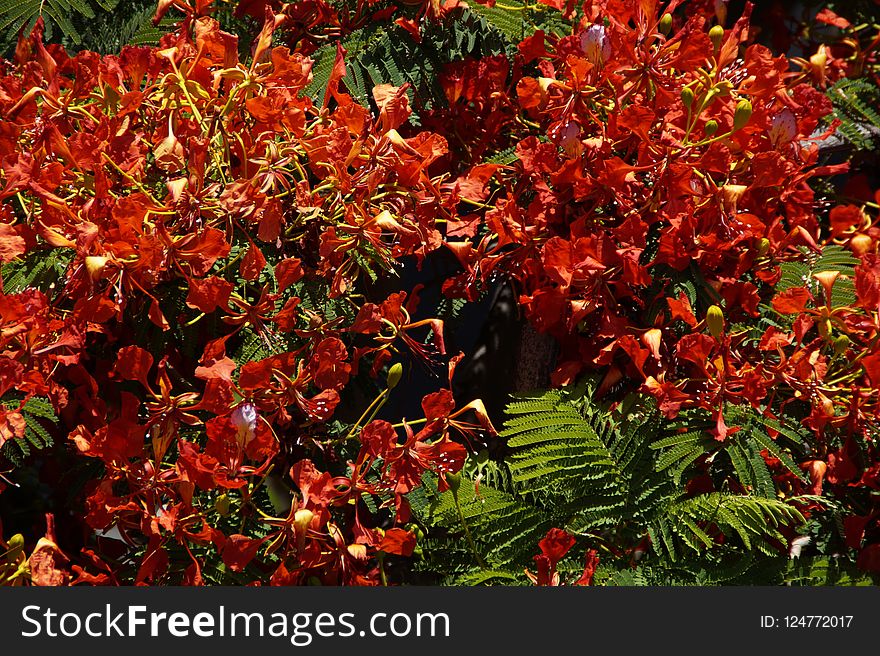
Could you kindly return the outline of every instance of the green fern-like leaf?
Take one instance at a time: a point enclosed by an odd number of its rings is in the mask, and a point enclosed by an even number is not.
[[[445,64],[467,57],[479,57],[504,52],[507,45],[480,15],[465,10],[440,25],[426,24],[421,43],[416,43],[404,29],[396,25],[386,26],[371,24],[353,33],[341,43],[346,52],[346,75],[341,82],[348,93],[364,106],[371,106],[373,88],[380,84],[388,84],[398,87],[408,84],[414,123],[419,123],[419,111],[446,104],[446,98],[438,77]],[[335,61],[336,47],[335,42],[322,47],[313,54],[313,79],[306,92],[319,104],[323,102],[326,87]]]
[[[777,293],[793,287],[808,287],[817,298],[822,298],[821,283],[812,276],[816,273],[824,271],[837,271],[842,274],[835,282],[832,293],[832,304],[837,307],[854,303],[856,299],[854,284],[854,269],[860,262],[851,252],[838,245],[824,246],[822,254],[817,254],[804,248],[802,250],[804,256],[802,260],[785,262],[781,266],[781,276],[776,288]]]
[[[341,81],[350,94],[362,105],[369,106],[372,95],[372,88],[377,84],[386,83],[401,87],[408,79],[397,70],[393,62],[389,65],[377,52],[387,55],[393,48],[388,30],[375,24],[354,33],[341,43],[346,52],[346,74]],[[316,51],[312,56],[314,63],[312,70],[313,79],[306,90],[316,104],[322,104],[336,56],[336,44],[329,44]]]
[[[752,564],[741,559],[742,550],[778,560],[785,542],[781,527],[801,524],[805,519],[795,507],[776,497],[773,479],[760,451],[784,456],[784,465],[801,475],[784,448],[770,438],[760,417],[749,413],[728,449],[729,460],[718,456],[725,450],[702,429],[680,432],[662,423],[651,399],[631,394],[612,409],[594,400],[593,382],[578,387],[516,397],[507,407],[508,418],[501,433],[510,454],[492,467],[497,470],[491,486],[483,477],[486,464],[468,464],[457,492],[440,493],[429,478],[413,504],[413,513],[427,525],[448,531],[451,543],[440,535],[427,539],[426,557],[434,569],[447,572],[449,582],[485,583],[519,574],[530,562],[540,540],[551,527],[563,528],[575,536],[626,535],[634,542],[649,535],[652,548],[645,581],[688,584],[720,582],[741,576]],[[711,454],[753,490],[746,496],[721,491],[685,497],[680,486],[684,473],[695,459]],[[631,585],[636,579],[605,572],[607,583]],[[575,563],[566,565],[575,574]],[[778,439],[789,439],[777,431]]]
[[[51,37],[53,28],[58,27],[63,34],[77,44],[81,43],[81,37],[72,20],[74,16],[81,16],[87,19],[93,19],[95,15],[94,11],[87,0],[0,0],[0,30],[7,32],[7,38],[23,30],[27,33],[41,15],[46,23],[46,36]]]
[[[101,53],[116,53],[125,45],[156,45],[161,37],[172,29],[182,15],[174,9],[156,26],[151,25],[156,6],[154,0],[0,0],[0,41],[5,52],[10,52],[20,30],[28,32],[41,15],[45,21],[45,41],[59,43],[72,50],[88,49]]]
[[[7,294],[15,294],[29,288],[35,288],[47,294],[59,285],[74,254],[73,249],[56,248],[48,250],[35,250],[16,260],[3,264],[1,269],[3,282],[3,291]]]
[[[718,493],[709,493],[686,499],[678,500],[668,506],[652,528],[652,532],[663,531],[675,533],[676,540],[663,539],[658,542],[666,549],[670,549],[669,557],[676,558],[673,550],[685,547],[696,552],[712,547],[715,543],[714,536],[709,534],[708,524],[728,537],[739,537],[746,549],[756,549],[773,553],[767,542],[774,539],[784,543],[784,537],[778,529],[784,525],[804,522],[804,517],[796,508],[780,500]]]
[[[841,559],[830,557],[815,557],[791,559],[783,575],[783,581],[786,585],[797,586],[816,586],[823,585],[846,586],[865,586],[877,584],[877,575],[863,572],[848,564]]]
[[[485,570],[477,569],[457,577],[456,584],[460,586],[468,586],[472,587],[484,585],[524,585],[524,577],[520,574],[513,572],[502,570]]]
[[[0,449],[0,458],[10,462],[15,466],[20,466],[27,457],[34,451],[42,450],[52,446],[54,442],[52,435],[47,428],[46,424],[54,424],[58,419],[51,404],[47,399],[40,397],[30,397],[20,410],[26,425],[24,437],[9,439]],[[21,400],[9,399],[1,402],[7,410],[18,410]]]
[[[805,446],[805,438],[793,429],[783,426],[777,421],[761,414],[750,407],[730,406],[725,413],[725,421],[728,426],[736,428],[722,443],[708,436],[709,421],[704,422],[705,428],[677,433],[653,442],[650,448],[660,452],[654,465],[658,471],[669,471],[678,485],[689,467],[704,455],[711,464],[709,471],[718,471],[728,467],[744,488],[763,498],[775,498],[778,492],[771,472],[763,456],[764,451],[777,459],[792,474],[802,480],[807,480],[790,453]],[[777,435],[777,439],[770,438],[771,433]]]
[[[451,492],[439,496],[432,509],[432,521],[462,534],[466,524],[477,542],[480,555],[485,561],[502,567],[513,563],[520,555],[531,553],[536,543],[552,526],[552,518],[541,514],[540,510],[514,495],[481,485],[478,490],[474,482],[463,480],[458,492],[458,502],[465,525],[461,522],[455,497]]]
[[[515,147],[510,147],[489,157],[485,157],[485,162],[504,165],[509,165],[517,161],[517,157],[515,153]]]
[[[234,353],[233,359],[239,367],[249,362],[262,360],[273,355],[272,351],[255,331],[245,329],[243,332],[244,337],[240,345]]]
[[[838,81],[828,89],[827,93],[834,107],[833,117],[841,121],[837,132],[858,149],[865,150],[872,148],[877,142],[880,134],[880,112],[876,111],[880,103],[880,88],[865,78],[850,79],[846,78]]]
[[[599,524],[617,517],[627,501],[621,484],[622,474],[609,448],[600,438],[596,431],[572,405],[553,393],[545,396],[522,399],[509,408],[509,414],[514,416],[507,422],[501,436],[507,439],[512,454],[508,461],[513,481],[521,490],[549,495],[563,505],[588,494],[593,500],[589,510],[591,523]]]
[[[524,38],[527,24],[525,20],[525,4],[516,0],[511,0],[502,6],[497,4],[491,7],[475,2],[469,4],[470,11],[482,17],[490,26],[503,34],[516,44]]]

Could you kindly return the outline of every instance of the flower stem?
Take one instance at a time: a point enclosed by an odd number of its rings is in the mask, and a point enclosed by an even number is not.
[[[458,490],[452,492],[455,505],[471,551],[480,567],[486,569],[486,563],[480,555],[477,549],[472,535],[468,525],[465,519],[458,495]]]

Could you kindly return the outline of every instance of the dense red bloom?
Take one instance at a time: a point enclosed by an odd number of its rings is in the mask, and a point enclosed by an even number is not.
[[[377,584],[386,580],[386,564],[418,556],[420,544],[407,496],[430,479],[433,493],[456,496],[470,451],[505,450],[482,401],[454,395],[451,321],[420,298],[475,302],[501,280],[514,289],[518,312],[559,346],[551,383],[564,386],[593,373],[599,396],[612,402],[625,392],[641,392],[670,420],[692,420],[722,449],[743,434],[729,416],[745,408],[780,425],[768,438],[783,443],[790,424],[807,436],[792,465],[766,448],[763,458],[785,495],[840,498],[844,542],[863,571],[878,572],[876,504],[857,495],[880,488],[875,426],[880,419],[880,270],[877,195],[864,178],[850,181],[839,205],[824,208],[812,182],[845,171],[847,164],[824,165],[818,145],[837,128],[828,88],[875,65],[877,43],[854,35],[861,28],[826,8],[815,17],[842,38],[802,58],[788,59],[753,41],[751,9],[725,30],[726,3],[545,0],[521,12],[570,22],[571,30],[536,30],[506,54],[464,58],[436,72],[438,98],[426,103],[418,83],[378,84],[361,94],[362,74],[338,40],[368,24],[395,23],[398,34],[419,42],[427,25],[460,15],[458,0],[394,3],[240,2],[234,12],[260,21],[249,60],[241,61],[238,37],[222,30],[207,1],[161,0],[154,21],[177,12],[185,17],[156,47],[125,47],[119,54],[75,53],[45,43],[42,19],[18,40],[14,59],[0,70],[0,263],[0,449],[13,449],[48,427],[27,408],[34,399],[49,399],[63,451],[89,478],[77,491],[87,546],[80,554],[63,552],[51,519],[28,559],[33,584],[204,583],[217,574],[201,567],[208,554],[241,580],[279,584]],[[414,359],[431,372],[448,365],[448,381],[421,392],[421,417],[385,420],[389,399],[407,387],[402,368]],[[561,585],[559,566],[580,540],[555,527],[537,545],[533,583]],[[444,257],[460,267],[433,287],[401,288],[404,264],[429,268]],[[683,491],[716,489],[703,458]],[[590,548],[578,585],[592,585],[600,559]]]

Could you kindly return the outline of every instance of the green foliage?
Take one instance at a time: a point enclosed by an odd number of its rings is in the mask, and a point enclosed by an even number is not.
[[[834,107],[833,117],[841,121],[837,131],[858,150],[868,150],[874,148],[880,139],[880,112],[876,111],[880,103],[880,88],[867,79],[861,78],[851,79],[843,78],[830,87],[827,93]]]
[[[766,425],[753,418],[735,446],[752,459],[761,459],[761,466],[742,467],[743,485],[756,483],[751,494],[735,494],[722,487],[717,491],[688,496],[680,485],[683,471],[718,444],[699,430],[671,435],[649,398],[633,394],[612,408],[594,401],[591,386],[518,397],[507,407],[508,418],[501,436],[507,439],[509,454],[501,463],[470,465],[457,492],[438,493],[435,481],[429,480],[419,502],[412,507],[425,526],[441,526],[444,531],[425,540],[425,569],[444,572],[449,582],[474,585],[502,580],[530,566],[539,541],[551,527],[563,528],[586,545],[635,544],[648,537],[652,546],[644,564],[653,574],[641,578],[658,582],[719,581],[739,575],[745,566],[738,559],[743,550],[777,560],[786,541],[780,528],[802,524],[804,518],[795,507],[777,498],[760,452],[763,448],[780,457],[800,477],[797,467],[766,433]],[[612,584],[635,584],[631,574],[618,571],[629,566],[628,560],[614,560],[603,576]],[[742,473],[728,463],[727,468],[733,476]]]
[[[54,424],[57,420],[53,407],[47,399],[40,397],[30,397],[20,411],[26,423],[25,434],[23,438],[14,438],[7,441],[0,449],[0,459],[10,462],[15,466],[20,466],[32,452],[45,449],[53,445],[54,440],[45,423],[50,423]],[[7,411],[19,409],[20,399],[7,399],[2,401]]]
[[[59,29],[63,35],[77,44],[81,43],[82,37],[75,24],[76,18],[95,19],[95,12],[90,0],[0,0],[0,31],[4,31],[7,40],[14,39],[20,30],[29,31],[40,16],[44,17],[47,38],[51,38],[55,29]],[[118,0],[95,0],[101,9],[112,12]]]
[[[29,32],[41,14],[46,25],[44,37],[47,42],[62,43],[69,51],[90,50],[103,54],[116,53],[125,45],[156,45],[161,37],[172,29],[181,15],[173,10],[155,26],[151,23],[157,5],[153,0],[0,0],[0,50],[10,57],[20,31]]]
[[[3,293],[8,294],[15,294],[29,288],[35,288],[47,294],[51,292],[62,278],[74,254],[72,249],[55,248],[45,251],[31,251],[24,256],[13,261],[2,265],[1,269],[3,284]]]
[[[402,28],[372,25],[349,36],[342,44],[346,52],[346,75],[343,81],[348,91],[357,102],[368,106],[372,99],[372,88],[379,84],[391,84],[399,87],[406,83],[414,84],[421,78],[419,70],[408,66],[407,57],[411,57],[413,48],[410,44],[411,40]],[[313,80],[308,90],[315,96],[315,102],[322,102],[336,56],[336,44],[331,44],[319,49],[314,55]],[[430,58],[431,53],[427,52],[420,63],[422,70],[438,63]]]
[[[733,475],[743,487],[759,497],[775,498],[778,493],[769,468],[762,454],[763,450],[780,460],[781,464],[795,477],[805,480],[804,475],[789,454],[805,448],[806,438],[793,428],[784,426],[774,419],[763,415],[748,407],[733,406],[728,408],[725,414],[725,422],[732,431],[722,443],[708,436],[707,430],[712,426],[707,418],[702,423],[693,416],[685,415],[681,422],[672,425],[671,429],[681,431],[652,443],[651,448],[660,452],[655,465],[658,470],[668,471],[678,486],[681,482],[683,475],[690,465],[702,458],[711,463],[709,471],[718,471],[725,475]],[[770,433],[776,435],[776,439],[771,438]]]
[[[725,566],[712,569],[700,569],[690,572],[683,569],[663,568],[641,565],[631,569],[616,570],[600,567],[595,579],[605,585],[635,587],[665,585],[748,585],[758,581],[767,585],[806,586],[832,585],[839,586],[864,586],[876,584],[876,577],[862,572],[841,558],[824,556],[791,558],[783,556],[761,557],[747,552]]]
[[[774,539],[784,544],[786,540],[778,529],[783,526],[803,522],[804,518],[795,507],[774,499],[715,493],[710,493],[672,502],[649,530],[656,551],[664,551],[671,560],[676,560],[682,553],[682,546],[698,553],[704,548],[712,548],[716,542],[706,525],[713,525],[726,536],[738,536],[747,550],[757,549],[769,555],[779,554],[779,550],[769,543]]]
[[[494,33],[483,18],[467,10],[443,26],[427,25],[421,43],[416,43],[407,31],[397,25],[385,26],[373,24],[355,32],[341,43],[346,52],[346,75],[343,82],[347,90],[358,102],[367,106],[371,104],[373,87],[380,84],[390,84],[397,87],[407,84],[411,85],[411,97],[414,113],[413,120],[418,125],[418,112],[446,102],[445,96],[437,77],[445,64],[468,56],[481,57],[504,52],[505,42]],[[314,53],[313,80],[308,89],[316,103],[322,103],[336,55],[336,44],[328,44]]]
[[[496,4],[492,7],[476,2],[469,3],[470,10],[484,19],[489,26],[503,34],[514,43],[518,42],[527,36],[526,29],[527,25],[525,3],[515,0],[511,0],[503,5]]]
[[[272,356],[275,352],[257,333],[249,329],[242,330],[243,338],[239,346],[234,353],[233,358],[237,365],[241,366],[249,362],[259,361]]]
[[[518,159],[515,153],[515,147],[511,147],[499,152],[492,156],[485,159],[486,163],[492,163],[496,164],[509,165],[513,163]]]
[[[157,45],[161,37],[172,29],[178,20],[180,14],[165,16],[156,27],[152,23],[152,18],[155,12],[155,3],[150,0],[118,0],[114,12],[99,12],[96,16],[80,29],[83,36],[82,45],[97,52],[110,54],[119,52],[124,45]]]
[[[857,586],[876,585],[876,577],[859,570],[843,559],[832,557],[795,558],[782,574],[782,583],[793,586],[823,586],[827,585],[842,586]]]
[[[448,298],[444,296],[439,300],[436,312],[437,316],[447,322],[451,322],[458,319],[467,304],[467,300],[459,298]]]
[[[627,500],[625,493],[624,472],[612,451],[610,426],[604,427],[604,441],[573,403],[566,401],[561,392],[550,392],[541,396],[521,399],[507,406],[508,420],[501,435],[507,438],[512,454],[508,461],[514,482],[520,491],[552,497],[561,504],[583,509],[582,523],[595,526],[613,523],[625,508]]]
[[[853,280],[856,266],[860,263],[859,259],[853,256],[849,250],[837,245],[824,246],[822,253],[818,254],[804,247],[800,248],[804,256],[795,261],[784,262],[781,266],[781,276],[775,290],[779,293],[793,287],[806,287],[819,299],[823,298],[821,284],[812,276],[816,273],[824,271],[837,271],[842,274],[834,284],[832,296],[832,305],[836,307],[853,304],[856,300],[855,289]]]

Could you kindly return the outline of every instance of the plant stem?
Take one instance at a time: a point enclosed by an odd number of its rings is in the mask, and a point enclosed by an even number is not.
[[[458,491],[453,491],[453,497],[458,514],[460,520],[471,551],[480,567],[485,570],[487,566],[485,562],[478,552],[472,535],[468,525],[465,519],[458,495]]]
[[[345,436],[342,441],[347,441],[353,437],[360,427],[362,423],[368,423],[374,418],[376,413],[383,407],[387,399],[389,390],[385,389],[375,398]]]

